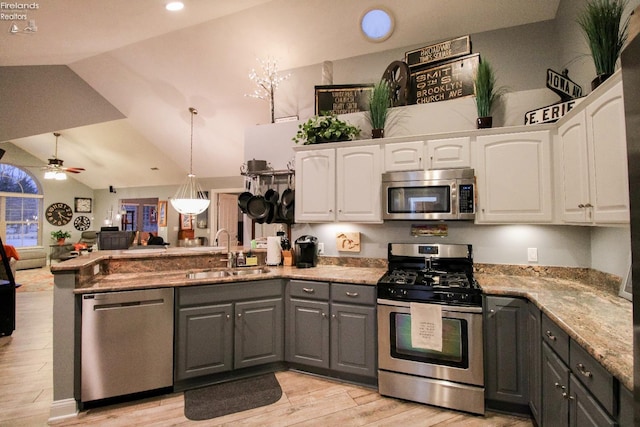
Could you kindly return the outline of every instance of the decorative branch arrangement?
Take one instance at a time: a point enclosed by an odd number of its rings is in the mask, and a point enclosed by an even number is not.
[[[269,100],[271,111],[271,123],[275,123],[274,110],[274,94],[280,83],[286,80],[290,77],[290,74],[282,76],[278,76],[278,66],[276,61],[270,58],[264,59],[256,59],[261,63],[262,74],[258,76],[258,72],[254,69],[252,69],[249,75],[249,79],[254,82],[257,86],[253,93],[244,95],[246,96],[258,99]]]

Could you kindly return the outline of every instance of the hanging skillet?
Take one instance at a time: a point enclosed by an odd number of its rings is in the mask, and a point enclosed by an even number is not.
[[[258,194],[252,196],[247,202],[247,215],[251,218],[261,223],[265,220],[269,213],[269,205],[262,195],[261,192],[259,178],[258,181]]]

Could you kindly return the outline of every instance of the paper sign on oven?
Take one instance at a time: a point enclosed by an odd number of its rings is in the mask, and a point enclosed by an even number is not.
[[[437,305],[421,303],[414,303],[410,303],[411,321],[411,339],[413,347],[438,351],[442,352],[442,313],[441,306]]]

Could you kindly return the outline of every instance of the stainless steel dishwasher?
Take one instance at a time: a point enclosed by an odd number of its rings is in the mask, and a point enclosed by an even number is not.
[[[172,288],[157,289],[86,294],[82,296],[81,361],[81,401],[85,402],[173,386],[173,328],[174,292]]]

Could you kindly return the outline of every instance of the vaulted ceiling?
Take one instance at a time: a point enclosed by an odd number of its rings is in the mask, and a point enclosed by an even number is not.
[[[194,172],[200,177],[235,176],[243,159],[243,136],[245,127],[270,122],[268,107],[263,102],[243,96],[255,88],[247,76],[250,70],[259,66],[255,58],[277,58],[281,70],[288,70],[392,49],[429,43],[451,37],[553,19],[560,0],[459,0],[446,2],[441,0],[378,0],[184,0],[185,8],[179,12],[166,12],[164,0],[57,0],[38,3],[38,9],[24,12],[37,24],[37,32],[10,34],[8,21],[0,22],[0,66],[66,65],[118,110],[125,118],[66,129],[51,128],[36,135],[22,135],[9,141],[45,162],[53,152],[53,131],[61,131],[59,155],[68,166],[85,166],[86,171],[74,177],[95,190],[114,185],[121,187],[180,184],[189,168],[189,106],[199,110],[194,122]],[[395,15],[396,29],[392,37],[381,43],[369,43],[360,34],[358,24],[362,13],[372,5],[384,5]]]

